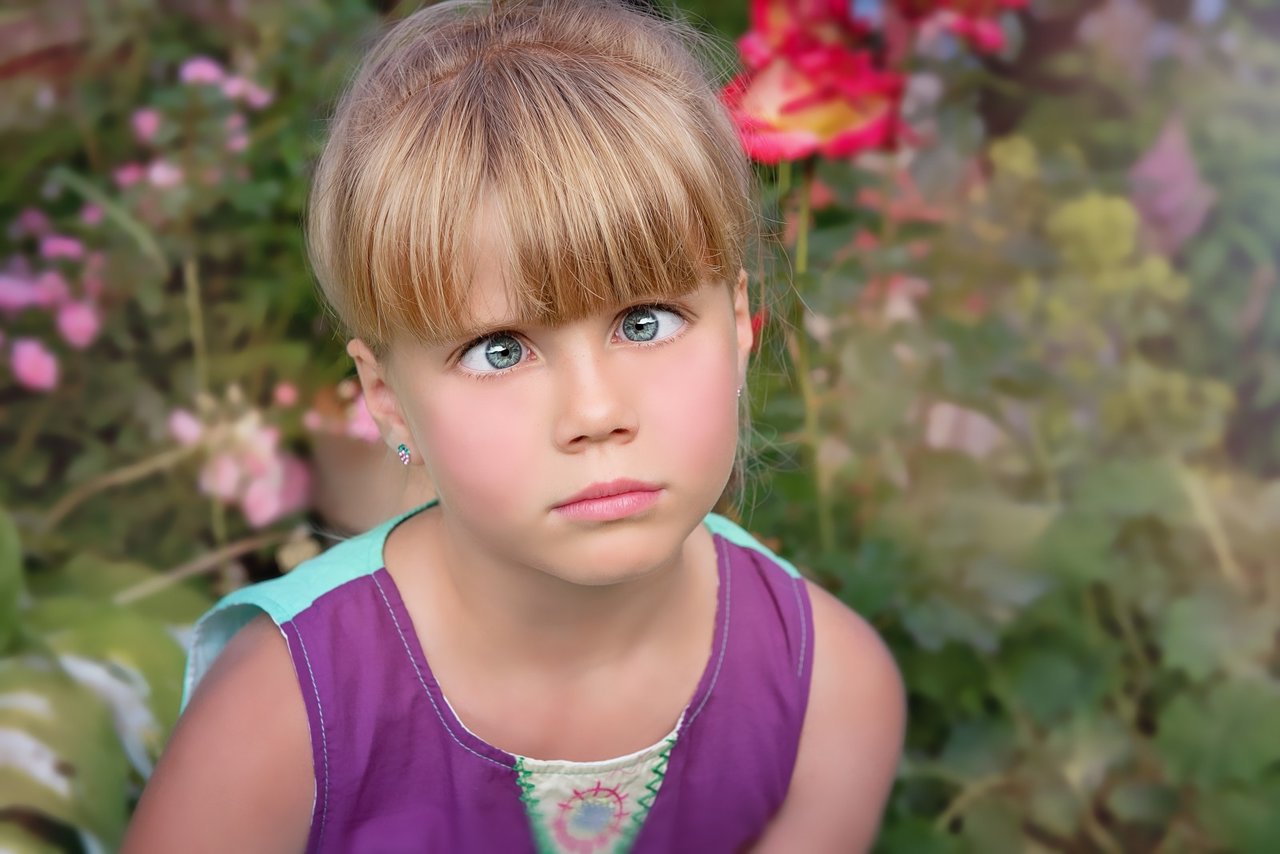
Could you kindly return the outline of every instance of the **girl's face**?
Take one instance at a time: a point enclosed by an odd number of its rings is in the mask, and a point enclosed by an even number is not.
[[[734,288],[711,283],[674,302],[625,304],[561,326],[510,327],[507,294],[494,265],[482,263],[471,292],[471,313],[480,331],[475,337],[441,346],[403,345],[379,365],[359,340],[351,345],[371,409],[391,445],[404,441],[429,470],[451,530],[488,554],[580,584],[609,584],[637,577],[672,558],[719,497],[732,470],[738,434],[738,400],[752,338],[744,272]],[[620,508],[590,504],[564,505],[585,489],[621,479],[646,484]]]

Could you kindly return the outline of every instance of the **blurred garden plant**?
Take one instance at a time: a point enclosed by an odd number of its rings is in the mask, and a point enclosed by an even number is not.
[[[762,339],[752,382],[759,476],[742,512],[747,525],[779,535],[781,550],[875,623],[900,661],[912,699],[907,752],[878,847],[884,852],[1105,851],[1269,851],[1280,836],[1280,567],[1279,300],[1274,296],[1280,213],[1273,33],[1280,22],[1266,0],[1169,4],[1145,0],[751,0],[739,68],[723,94],[762,176],[765,219],[776,227],[756,324]],[[108,17],[69,0],[0,11],[0,133],[8,160],[0,180],[0,461],[0,848],[110,850],[177,714],[185,628],[225,588],[290,568],[321,546],[296,526],[311,501],[320,447],[333,436],[378,440],[304,269],[299,220],[323,112],[378,11],[358,0],[243,5],[141,0]],[[735,21],[727,4],[679,3],[696,18]]]
[[[1269,169],[1273,63],[1259,31],[1276,19],[1260,5],[1164,10],[1133,0],[999,12],[1024,4],[759,3],[741,47],[747,72],[726,90],[749,150],[764,164],[787,252],[777,263],[790,294],[770,331],[787,356],[783,366],[757,365],[757,423],[778,431],[764,449],[766,476],[748,522],[783,535],[779,546],[876,624],[895,649],[912,697],[908,747],[879,851],[1270,851],[1280,833],[1273,805],[1280,792],[1280,602],[1280,482],[1275,481],[1270,409],[1257,405],[1259,373],[1277,354],[1270,324],[1277,236],[1264,192],[1280,185],[1280,170]],[[1249,176],[1221,161],[1214,181],[1213,152],[1226,150],[1261,167]],[[1146,22],[1143,42],[1115,31],[1126,16]]]
[[[310,473],[304,447],[311,431],[368,436],[357,397],[332,392],[347,371],[340,347],[317,308],[301,245],[300,223],[308,164],[320,141],[322,113],[359,47],[354,37],[376,25],[377,12],[362,2],[232,5],[143,1],[117,9],[67,2],[17,4],[0,13],[0,128],[6,160],[0,188],[0,394],[0,848],[110,851],[119,840],[133,800],[177,717],[186,628],[226,587],[292,567],[319,546],[295,526],[308,505]]]

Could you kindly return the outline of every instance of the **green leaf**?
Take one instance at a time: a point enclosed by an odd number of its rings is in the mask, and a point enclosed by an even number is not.
[[[1048,573],[1071,582],[1082,583],[1104,579],[1111,576],[1115,562],[1111,555],[1111,548],[1118,533],[1116,524],[1108,518],[1091,512],[1072,510],[1060,514],[1049,526],[1034,551],[1033,563],[1043,566]]]
[[[35,831],[29,832],[12,817],[0,822],[0,851],[22,854],[65,854],[67,848],[50,839],[43,838],[37,835]],[[56,830],[51,828],[49,836],[57,835],[61,838],[73,837],[74,833],[68,827],[58,824]],[[16,812],[29,812],[13,807],[7,807],[6,811],[11,816]],[[35,812],[35,824],[41,820],[51,821],[45,816]]]
[[[1007,718],[980,718],[959,721],[952,728],[946,745],[936,761],[940,764],[959,777],[978,778],[1003,772],[1015,761],[1017,750],[1017,739],[1011,723]]]
[[[75,626],[48,635],[48,642],[72,676],[99,695],[112,707],[118,736],[130,760],[141,775],[147,777],[177,719],[181,701],[185,651],[160,622],[121,608],[86,615]]]
[[[0,508],[0,653],[8,649],[14,637],[18,620],[19,607],[23,591],[23,571],[22,550],[18,532],[16,526],[8,513]]]
[[[1280,626],[1280,614],[1265,606],[1258,607],[1220,590],[1210,588],[1177,600],[1162,614],[1160,632],[1164,664],[1180,669],[1196,680],[1203,680],[1219,669],[1231,670],[1252,669],[1265,666],[1265,658],[1271,651],[1276,633]]]
[[[66,595],[109,600],[120,591],[155,578],[156,571],[138,562],[112,560],[89,553],[80,553],[57,570],[34,575],[30,582],[33,594],[40,596]],[[130,609],[170,623],[183,625],[193,623],[213,604],[211,599],[189,583],[179,583],[130,604]]]
[[[56,821],[87,831],[111,848],[118,842],[126,825],[128,766],[113,729],[109,710],[99,699],[60,671],[40,661],[7,659],[0,662],[0,754],[9,759],[0,768],[0,803],[31,810]]]
[[[1276,809],[1280,801],[1280,780],[1272,779],[1262,784],[1225,788],[1215,788],[1200,793],[1196,803],[1196,816],[1210,834],[1224,841],[1231,850],[1242,852],[1262,852],[1274,850],[1280,837],[1280,810]]]
[[[1025,804],[1018,804],[1004,798],[987,797],[979,801],[963,813],[961,837],[967,844],[967,850],[976,854],[987,852],[1004,852],[1023,851],[1024,840],[1021,828],[1026,810]]]
[[[1007,645],[1009,651],[1005,670],[1015,702],[1041,724],[1047,726],[1059,724],[1074,712],[1083,711],[1095,705],[1104,695],[1110,670],[1099,656],[1102,651],[1086,649],[1082,640],[1062,633],[1052,634],[1038,634]]]
[[[1156,827],[1164,826],[1176,813],[1180,805],[1178,791],[1170,786],[1156,783],[1140,782],[1125,782],[1114,787],[1108,795],[1106,803],[1111,812],[1124,821]]]
[[[904,625],[919,644],[927,650],[936,651],[942,649],[945,644],[952,641],[966,644],[987,653],[995,652],[999,644],[999,638],[991,623],[958,603],[948,600],[938,593],[920,602],[911,604],[904,609],[903,617]]]
[[[884,828],[876,840],[873,850],[874,854],[958,854],[960,849],[954,837],[945,831],[936,829],[932,822],[917,816],[909,816],[896,821],[890,819],[886,820]]]
[[[1125,520],[1144,517],[1166,517],[1189,518],[1187,503],[1174,466],[1164,460],[1133,458],[1107,461],[1089,469],[1075,486],[1074,503],[1095,513],[1108,515]]]
[[[1159,717],[1156,742],[1175,780],[1211,787],[1234,783],[1248,784],[1256,781],[1272,764],[1280,761],[1280,689],[1272,680],[1235,678],[1215,686],[1204,697],[1186,692],[1172,700]]]

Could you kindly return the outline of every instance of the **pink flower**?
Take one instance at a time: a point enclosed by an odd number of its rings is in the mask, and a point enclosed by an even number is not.
[[[347,411],[347,418],[346,431],[349,436],[362,439],[369,442],[376,442],[380,440],[381,434],[378,426],[368,410],[363,393],[354,399]]]
[[[231,501],[235,499],[239,491],[241,479],[241,468],[234,455],[228,451],[216,455],[209,460],[201,471],[198,487],[203,494],[226,501]]]
[[[70,292],[69,286],[65,278],[56,271],[46,271],[35,281],[41,307],[51,307],[61,303],[68,299]]]
[[[67,302],[59,309],[57,317],[57,326],[64,339],[76,349],[84,349],[96,338],[100,330],[101,322],[96,306],[88,302]]]
[[[147,176],[150,183],[157,188],[171,188],[181,183],[183,179],[183,174],[181,169],[164,160],[155,160],[148,169]]]
[[[19,214],[10,228],[10,234],[17,239],[23,236],[38,236],[47,233],[51,228],[51,223],[48,217],[41,210],[34,208],[25,208]]]
[[[117,168],[114,172],[113,177],[119,187],[124,188],[140,183],[147,175],[146,169],[142,164],[136,163],[127,163]]]
[[[38,339],[22,338],[13,342],[11,357],[13,373],[19,383],[29,389],[39,391],[50,391],[56,387],[58,380],[58,360]]]
[[[170,414],[168,421],[168,428],[170,436],[181,445],[188,446],[198,443],[203,435],[204,429],[202,422],[192,413],[188,410],[182,409],[175,409]]]
[[[925,425],[925,442],[931,448],[941,451],[954,451],[979,459],[986,457],[1001,446],[1006,440],[1005,432],[990,418],[978,411],[961,407],[946,401],[940,401],[929,406],[924,415]]]
[[[40,246],[41,255],[47,260],[55,260],[59,258],[66,258],[70,260],[79,260],[84,255],[84,247],[80,241],[70,237],[56,234],[48,234],[41,239]]]
[[[149,143],[155,136],[159,129],[161,122],[161,115],[156,109],[144,108],[134,112],[131,120],[133,129],[136,137],[140,142]]]
[[[0,311],[16,313],[30,307],[43,305],[43,298],[35,282],[29,279],[7,274],[0,274]]]
[[[936,22],[966,41],[975,50],[981,53],[994,53],[1003,49],[1005,42],[1003,29],[998,19],[1003,12],[1024,9],[1028,4],[1028,0],[893,0],[892,5],[895,11],[911,25],[928,25]]]
[[[237,133],[226,140],[226,151],[233,153],[243,152],[249,145],[249,138],[244,133]]]
[[[103,212],[101,207],[95,204],[90,203],[85,205],[81,210],[80,215],[81,222],[89,226],[96,226],[103,220]]]
[[[285,454],[280,456],[272,470],[250,482],[241,499],[241,509],[250,525],[256,528],[261,528],[282,517],[300,510],[306,506],[310,482],[310,474],[305,464],[294,455]]]
[[[179,73],[179,78],[182,83],[194,85],[217,85],[223,82],[226,75],[222,66],[214,60],[205,56],[198,56],[187,60],[181,67]]]
[[[1170,255],[1175,254],[1202,229],[1217,202],[1217,191],[1203,179],[1185,124],[1180,116],[1175,115],[1167,120],[1161,132],[1148,150],[1132,168],[1129,175],[1133,202],[1142,219],[1144,239],[1161,252]]]
[[[249,107],[256,110],[262,109],[269,105],[273,100],[273,96],[271,92],[255,83],[248,81],[244,94],[244,100]]]
[[[275,386],[273,397],[276,404],[283,407],[291,407],[297,403],[299,396],[297,388],[294,384],[286,382],[281,382]]]
[[[224,96],[231,100],[237,100],[244,96],[249,82],[245,78],[238,76],[229,76],[222,82],[221,87]]]
[[[228,132],[233,132],[241,129],[245,127],[246,121],[243,114],[238,112],[230,115],[225,119],[224,126]]]
[[[994,54],[1003,50],[1005,43],[1004,30],[998,21],[988,18],[971,18],[955,15],[946,18],[945,24],[953,33],[962,38],[977,52],[985,54]]]
[[[302,423],[305,429],[312,432],[318,432],[324,428],[325,424],[325,419],[319,412],[313,409],[309,409],[304,414],[302,418]]]

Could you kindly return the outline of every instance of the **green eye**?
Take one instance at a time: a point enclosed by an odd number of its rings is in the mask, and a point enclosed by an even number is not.
[[[656,306],[643,306],[629,310],[622,319],[621,330],[623,337],[633,342],[644,343],[666,338],[678,331],[686,321],[676,312]]]
[[[488,373],[513,367],[523,359],[523,347],[517,339],[507,334],[496,334],[479,342],[464,353],[460,361],[461,366],[478,373]]]

